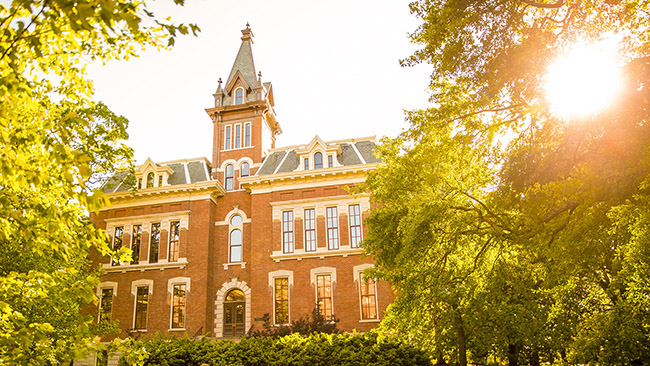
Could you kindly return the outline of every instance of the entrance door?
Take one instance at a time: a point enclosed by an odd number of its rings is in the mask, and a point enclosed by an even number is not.
[[[228,293],[224,302],[224,312],[223,337],[239,337],[245,334],[245,295],[241,290],[235,289]]]

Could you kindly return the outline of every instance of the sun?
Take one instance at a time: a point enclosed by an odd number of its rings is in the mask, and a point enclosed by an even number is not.
[[[554,114],[563,117],[584,117],[598,112],[611,104],[620,90],[621,86],[617,54],[617,43],[614,38],[594,44],[578,43],[565,54],[561,56],[549,67],[545,80],[546,98]]]

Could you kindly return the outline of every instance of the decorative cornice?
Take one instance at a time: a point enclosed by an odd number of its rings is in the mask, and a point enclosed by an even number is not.
[[[365,174],[369,171],[374,170],[378,167],[379,163],[371,163],[373,164],[356,165],[317,169],[304,170],[273,174],[258,176],[254,176],[239,178],[239,182],[244,188],[252,193],[257,187],[272,185],[278,183],[283,183],[310,180],[320,180],[323,178],[331,178],[351,176],[361,176],[365,178]]]
[[[165,197],[177,195],[185,195],[194,193],[209,192],[211,196],[215,198],[225,195],[226,191],[220,182],[215,180],[186,184],[174,185],[170,185],[159,187],[140,189],[134,192],[130,191],[107,193],[106,196],[109,199],[111,203],[119,203],[131,201],[136,201],[153,198]],[[111,207],[106,207],[102,209],[108,209]]]

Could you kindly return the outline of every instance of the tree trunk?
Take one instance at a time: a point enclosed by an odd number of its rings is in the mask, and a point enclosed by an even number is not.
[[[516,344],[509,344],[508,347],[508,356],[507,354],[508,361],[508,365],[511,366],[518,366],[518,348]]]
[[[457,330],[458,354],[458,366],[467,366],[467,342],[466,335],[464,327],[461,316],[459,314],[457,317],[457,322],[456,326]]]
[[[540,366],[540,360],[539,353],[537,349],[538,348],[534,348],[531,355],[530,361],[530,365],[533,366]]]
[[[445,362],[444,356],[441,350],[439,348],[436,352],[436,365],[444,365],[448,364]]]

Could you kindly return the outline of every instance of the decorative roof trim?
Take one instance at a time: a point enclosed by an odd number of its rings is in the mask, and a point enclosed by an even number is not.
[[[280,181],[287,181],[304,179],[309,178],[315,178],[360,173],[364,173],[368,171],[374,170],[378,167],[379,163],[370,164],[343,166],[328,168],[305,170],[265,175],[259,176],[257,175],[243,178],[239,178],[239,182],[245,189],[249,190],[256,186],[264,184],[269,184]]]
[[[159,187],[149,188],[145,190],[139,190],[135,192],[127,191],[122,192],[106,193],[106,197],[111,201],[122,201],[132,199],[136,200],[163,196],[181,193],[197,192],[204,191],[214,191],[214,193],[217,197],[225,195],[226,192],[222,185],[219,181],[210,180],[201,182],[175,185],[170,185]]]
[[[246,90],[250,92],[251,88],[244,78],[242,73],[238,70],[237,70],[230,81],[227,85],[226,88],[226,93],[231,94],[234,88],[237,83],[237,80],[241,80],[241,82]]]

